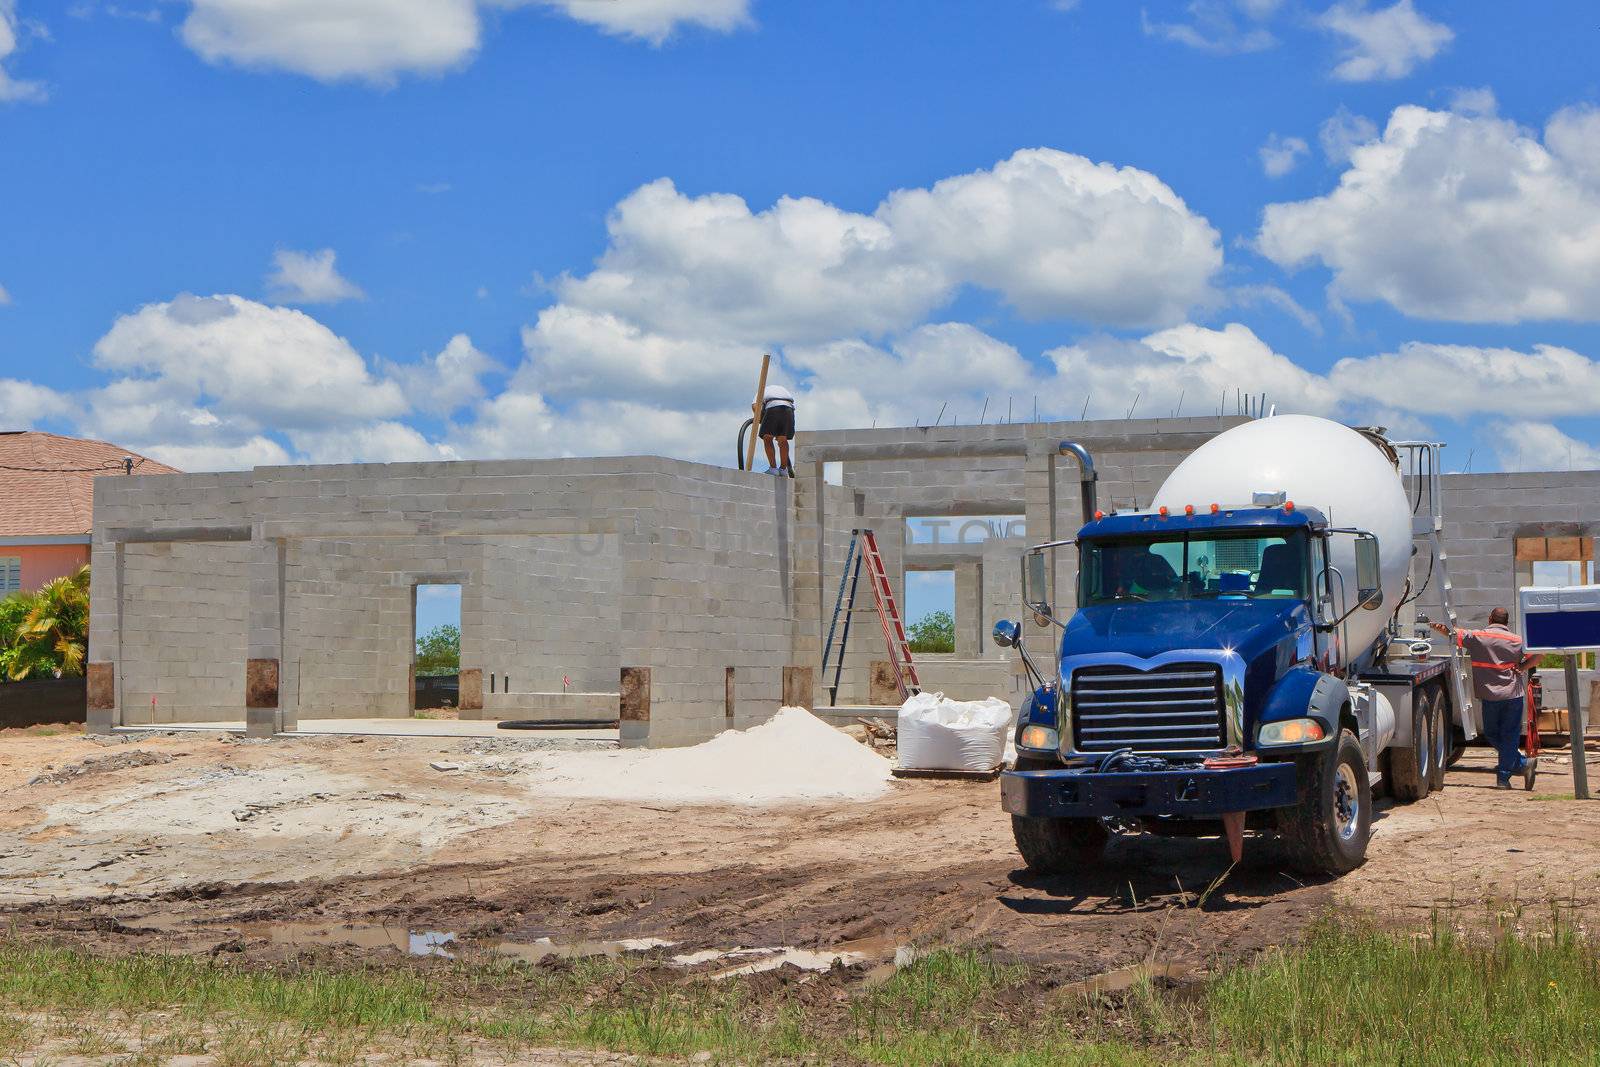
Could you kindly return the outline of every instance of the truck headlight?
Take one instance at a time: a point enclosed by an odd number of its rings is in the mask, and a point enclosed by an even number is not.
[[[1298,718],[1284,721],[1264,724],[1260,727],[1257,739],[1261,746],[1300,744],[1322,740],[1326,735],[1321,723],[1311,718]]]
[[[1025,748],[1054,751],[1059,746],[1059,736],[1056,730],[1048,727],[1037,725],[1030,725],[1025,727],[1021,733],[1019,745]]]

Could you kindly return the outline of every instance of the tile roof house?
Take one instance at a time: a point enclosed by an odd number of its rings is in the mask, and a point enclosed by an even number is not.
[[[104,442],[33,431],[0,431],[0,596],[20,590],[33,591],[55,577],[71,574],[89,561],[93,514],[93,482],[96,477],[180,472],[171,467]]]

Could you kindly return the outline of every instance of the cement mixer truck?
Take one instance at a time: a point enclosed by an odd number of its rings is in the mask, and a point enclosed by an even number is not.
[[[1085,522],[1073,539],[1034,546],[1022,559],[1024,619],[996,624],[995,641],[1018,650],[1034,688],[1018,713],[1016,765],[1001,777],[1001,793],[1022,858],[1031,870],[1062,873],[1096,863],[1114,833],[1223,837],[1237,862],[1247,833],[1276,833],[1297,868],[1326,875],[1347,872],[1363,862],[1370,837],[1374,787],[1409,803],[1443,787],[1443,773],[1457,746],[1479,733],[1466,668],[1457,648],[1434,646],[1416,605],[1428,591],[1454,624],[1441,531],[1438,443],[1390,441],[1382,431],[1287,414],[1241,424],[1211,439],[1175,468],[1146,509],[1099,511],[1092,455],[1067,441],[1060,455],[1074,457],[1082,479]],[[1056,662],[1043,671],[1025,648],[1032,625],[1050,627]],[[1051,597],[1055,582],[1071,580],[1068,553],[1076,553],[1076,609],[1058,612]]]

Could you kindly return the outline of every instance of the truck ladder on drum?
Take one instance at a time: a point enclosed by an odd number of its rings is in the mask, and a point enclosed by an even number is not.
[[[836,706],[852,615],[858,610],[874,610],[879,618],[899,693],[903,700],[920,690],[920,683],[900,616],[873,531],[869,529],[853,529],[823,656],[822,671],[825,680],[831,662],[834,676],[828,685],[830,706]],[[874,605],[873,609],[856,609],[854,605],[863,565],[873,589]],[[836,633],[840,637],[836,649],[834,640]]]
[[[1405,473],[1412,478],[1418,498],[1413,517],[1413,536],[1415,541],[1427,543],[1432,554],[1434,575],[1432,580],[1437,581],[1439,600],[1448,626],[1454,631],[1460,624],[1453,600],[1453,586],[1449,578],[1448,559],[1442,540],[1442,496],[1439,468],[1441,444],[1429,442],[1396,442],[1394,447],[1408,453],[1409,469]],[[1464,738],[1469,741],[1479,734],[1481,721],[1474,708],[1472,698],[1473,690],[1469,662],[1456,642],[1448,642],[1451,664],[1448,672],[1453,704],[1460,717]]]

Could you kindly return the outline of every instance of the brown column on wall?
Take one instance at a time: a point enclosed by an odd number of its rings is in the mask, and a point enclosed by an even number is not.
[[[731,666],[725,668],[725,719],[727,728],[732,728],[734,724],[736,699],[735,694],[735,668]]]
[[[782,692],[782,706],[814,709],[814,676],[813,667],[789,665],[783,668]]]
[[[115,664],[107,662],[89,663],[86,668],[87,712],[87,729],[93,733],[109,733],[115,725]]]
[[[276,709],[279,705],[279,661],[274,658],[253,658],[246,661],[246,708],[259,710]]]
[[[902,704],[893,663],[889,661],[875,661],[870,662],[869,681],[869,704],[876,706],[890,706]]]
[[[251,737],[272,737],[283,729],[280,701],[280,659],[270,657],[253,657],[246,659],[245,697],[245,733]]]
[[[623,667],[620,672],[619,695],[619,743],[621,747],[641,747],[648,744],[651,702],[651,686],[650,667]]]
[[[87,707],[92,710],[109,710],[115,707],[114,670],[114,663],[90,663],[87,667]]]
[[[481,668],[465,668],[458,671],[458,694],[461,717],[467,719],[483,719],[483,673]]]

